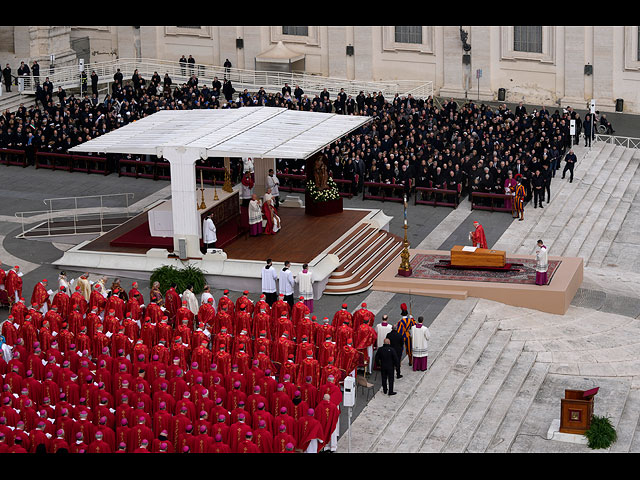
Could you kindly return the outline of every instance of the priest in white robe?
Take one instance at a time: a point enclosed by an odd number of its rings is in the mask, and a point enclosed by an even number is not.
[[[302,269],[302,271],[295,277],[295,281],[298,285],[299,296],[303,296],[303,304],[309,308],[310,313],[313,313],[313,274],[308,268],[308,264],[304,263]]]
[[[210,291],[210,287],[209,285],[205,285],[203,289],[203,294],[202,292],[200,304],[204,305],[208,303],[209,299],[212,299],[212,305],[215,310],[217,310],[216,300],[213,296]]]
[[[249,227],[249,232],[250,236],[256,236],[261,235],[263,230],[262,223],[262,204],[255,193],[252,197],[248,207]]]
[[[187,288],[182,295],[182,300],[187,302],[187,306],[194,316],[198,314],[199,307],[196,296],[193,291],[193,285],[188,285]]]
[[[377,340],[376,348],[380,348],[384,344],[384,340],[387,336],[387,335],[392,329],[392,325],[388,321],[388,315],[384,315],[382,319],[381,323],[376,326]]]
[[[210,214],[204,219],[202,230],[203,242],[205,245],[206,252],[207,251],[212,248],[215,248],[217,239],[216,227]]]
[[[266,265],[262,268],[261,274],[262,292],[265,296],[266,301],[269,305],[271,307],[277,298],[277,286],[278,274],[272,264],[272,260],[269,258]]]
[[[548,277],[547,273],[548,269],[548,261],[547,248],[544,244],[542,240],[537,240],[536,259],[536,285],[547,285],[548,281]]]
[[[430,333],[427,327],[423,323],[423,317],[418,317],[417,324],[411,327],[412,354],[413,360],[413,371],[423,371],[427,370],[428,350],[428,341],[430,338]]]

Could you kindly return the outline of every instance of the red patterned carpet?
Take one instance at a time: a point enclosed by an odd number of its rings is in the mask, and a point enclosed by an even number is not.
[[[450,255],[416,254],[410,261],[412,272],[411,278],[417,278],[433,280],[448,280],[505,283],[530,284],[535,283],[536,272],[535,267],[535,260],[515,257],[507,257],[507,263],[513,264],[514,271],[488,270],[490,271],[455,269],[439,268],[435,266],[451,259]],[[555,260],[549,260],[548,277],[548,284],[551,280],[561,261]]]

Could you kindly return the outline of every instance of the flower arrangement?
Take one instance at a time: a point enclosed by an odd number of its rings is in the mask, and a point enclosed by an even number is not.
[[[328,188],[322,191],[317,188],[314,181],[311,179],[307,180],[307,184],[306,185],[307,191],[314,202],[324,202],[338,199],[340,196],[337,184],[335,182],[330,176],[327,182]]]

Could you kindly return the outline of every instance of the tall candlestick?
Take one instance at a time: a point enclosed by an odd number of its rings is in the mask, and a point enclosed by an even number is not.
[[[203,189],[203,174],[201,169],[200,173],[201,187],[201,189]]]

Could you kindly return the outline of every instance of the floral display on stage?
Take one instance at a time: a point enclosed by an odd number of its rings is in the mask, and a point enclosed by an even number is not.
[[[324,202],[334,200],[340,198],[339,190],[337,185],[333,179],[329,177],[327,183],[328,188],[323,190],[318,189],[315,183],[312,179],[307,180],[306,188],[313,201],[318,202]]]

